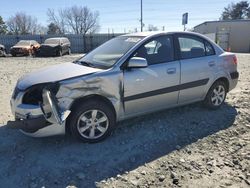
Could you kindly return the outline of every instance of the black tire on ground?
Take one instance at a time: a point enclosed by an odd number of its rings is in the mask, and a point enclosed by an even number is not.
[[[104,102],[100,101],[88,100],[90,101],[86,101],[82,104],[80,104],[75,108],[73,109],[69,118],[69,127],[71,132],[73,136],[79,139],[84,142],[93,143],[101,141],[110,135],[114,129],[116,124],[115,115],[112,109]],[[105,122],[107,128],[106,130],[100,137],[96,138],[87,138],[82,135],[83,134],[87,134],[89,137],[92,128],[91,127],[85,130],[87,131],[80,133],[81,132],[78,125],[79,121],[81,126],[83,123],[83,128],[87,125],[86,122],[90,120],[80,121],[81,117],[83,117],[84,114],[91,113],[91,110],[98,110],[98,114],[100,110],[102,112],[106,115],[107,119],[107,125]],[[100,132],[101,133],[98,128],[95,128],[95,134]]]
[[[68,55],[71,55],[71,48],[68,48]]]
[[[210,109],[215,110],[219,108],[220,108],[220,106],[224,103],[227,93],[227,88],[225,82],[218,80],[220,81],[216,81],[211,87],[208,92],[204,101],[203,102],[206,107]],[[218,95],[223,99],[218,101],[219,102],[216,106],[216,100],[213,100],[214,97],[216,97],[214,91],[215,90],[220,87],[222,87],[225,92],[225,94],[223,95]]]
[[[63,54],[62,55],[62,50],[58,50],[58,55],[60,58]]]
[[[16,57],[16,54],[15,53],[11,53],[12,56],[15,57]]]

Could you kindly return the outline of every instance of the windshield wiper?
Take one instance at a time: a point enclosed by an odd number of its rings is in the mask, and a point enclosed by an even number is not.
[[[96,67],[91,63],[90,62],[75,60],[77,61],[72,62],[80,65],[82,65],[90,67]]]

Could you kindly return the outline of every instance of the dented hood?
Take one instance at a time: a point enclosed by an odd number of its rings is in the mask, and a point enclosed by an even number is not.
[[[73,63],[63,63],[38,70],[25,75],[21,78],[19,80],[17,86],[20,90],[24,90],[33,85],[38,84],[52,82],[58,81],[74,77],[81,76],[93,73],[102,70],[96,68],[88,67],[81,65]]]

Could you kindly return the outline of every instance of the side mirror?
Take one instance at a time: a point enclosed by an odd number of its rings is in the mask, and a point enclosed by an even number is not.
[[[128,68],[144,68],[148,66],[148,63],[146,59],[145,58],[137,57],[133,57],[129,60],[128,64]]]

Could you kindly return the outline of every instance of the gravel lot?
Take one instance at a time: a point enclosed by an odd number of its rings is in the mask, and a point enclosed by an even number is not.
[[[133,119],[120,123],[112,136],[101,143],[93,144],[80,143],[70,137],[62,136],[38,139],[30,138],[15,130],[10,130],[5,127],[7,121],[13,119],[9,105],[9,100],[17,80],[21,75],[44,66],[71,61],[81,56],[75,55],[53,58],[12,57],[0,58],[0,139],[0,187],[65,187],[69,186],[76,187],[192,187],[250,187],[250,54],[238,54],[240,78],[237,88],[228,94],[226,102],[218,111],[210,111],[204,108],[200,103],[172,109]]]

